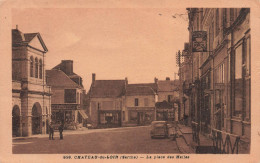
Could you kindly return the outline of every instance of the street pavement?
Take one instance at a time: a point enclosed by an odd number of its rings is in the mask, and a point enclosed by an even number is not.
[[[139,127],[130,127],[107,129],[96,129],[77,131],[65,131],[63,140],[59,140],[59,133],[55,132],[54,136],[55,140],[49,140],[48,135],[37,135],[32,137],[24,138],[13,138],[13,153],[16,154],[105,154],[147,154],[176,154],[180,153],[176,144],[176,142],[171,139],[150,139],[150,126],[141,126]]]

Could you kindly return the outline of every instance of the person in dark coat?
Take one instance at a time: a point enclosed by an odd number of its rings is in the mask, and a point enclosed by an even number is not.
[[[60,135],[60,139],[63,139],[63,133],[62,135],[63,129],[63,124],[60,124],[59,129],[58,127]]]
[[[49,128],[49,140],[52,140],[50,139],[54,140],[53,135],[54,137],[54,128],[52,123],[50,123]]]

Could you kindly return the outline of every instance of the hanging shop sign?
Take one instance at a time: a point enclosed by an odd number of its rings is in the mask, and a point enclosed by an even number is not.
[[[207,52],[207,32],[205,31],[196,31],[192,32],[192,52]]]

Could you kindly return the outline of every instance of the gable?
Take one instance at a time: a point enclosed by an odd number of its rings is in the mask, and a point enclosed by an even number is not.
[[[42,51],[46,51],[45,50],[40,40],[39,39],[38,35],[37,37],[34,37],[29,43],[30,47],[31,45],[32,47]]]

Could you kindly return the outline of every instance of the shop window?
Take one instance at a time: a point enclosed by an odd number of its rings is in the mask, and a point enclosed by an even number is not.
[[[139,114],[135,111],[129,111],[129,121],[136,122],[137,122],[137,114]]]
[[[42,79],[42,73],[43,69],[42,60],[40,58],[39,63],[39,78]]]
[[[30,60],[30,77],[33,77],[33,73],[34,61],[33,57],[31,55]]]
[[[139,106],[139,102],[138,98],[135,98],[135,106]]]
[[[35,78],[38,78],[38,60],[39,59],[35,58]]]
[[[65,97],[64,101],[66,102],[64,103],[76,103],[76,89],[67,89],[63,90],[65,91],[65,96],[63,97]]]

